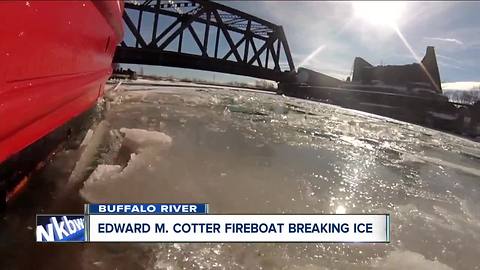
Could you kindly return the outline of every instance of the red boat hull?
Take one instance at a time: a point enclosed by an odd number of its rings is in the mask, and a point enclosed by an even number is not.
[[[10,1],[12,2],[0,2],[0,162],[4,161],[94,105],[103,92],[105,83],[112,71],[111,63],[116,46],[123,37],[122,19],[123,1]]]

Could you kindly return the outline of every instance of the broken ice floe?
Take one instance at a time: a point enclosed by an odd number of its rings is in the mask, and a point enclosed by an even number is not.
[[[162,146],[169,146],[172,141],[171,137],[161,132],[155,131],[151,131],[140,129],[135,129],[121,128],[120,131],[121,133],[125,134],[124,145],[128,145],[132,149],[137,150],[134,152],[141,150],[146,147],[150,147],[153,145],[157,147]]]
[[[374,265],[374,269],[382,269],[386,270],[390,269],[403,270],[415,269],[420,270],[429,270],[433,269],[438,270],[452,270],[452,268],[438,261],[429,260],[425,258],[422,254],[407,250],[395,250],[385,257],[379,260]]]
[[[100,145],[104,142],[105,138],[108,134],[109,124],[108,122],[104,120],[97,125],[94,130],[89,130],[86,135],[81,145],[82,152],[70,176],[68,181],[68,185],[71,186],[76,184],[83,180],[89,168],[92,164],[98,152]]]
[[[105,191],[115,187],[117,193],[115,197],[126,199],[135,194],[135,190],[139,191],[138,186],[144,186],[145,183],[141,184],[137,178],[140,173],[143,177],[140,179],[151,179],[144,176],[152,173],[151,178],[153,178],[155,173],[154,168],[158,167],[158,163],[163,160],[163,151],[167,149],[172,143],[172,138],[162,132],[139,129],[120,128],[120,133],[125,134],[121,147],[129,153],[129,160],[124,168],[120,165],[110,165],[102,164],[97,167],[84,183],[84,187],[79,191],[83,198],[91,202],[98,202],[112,198],[103,196]]]

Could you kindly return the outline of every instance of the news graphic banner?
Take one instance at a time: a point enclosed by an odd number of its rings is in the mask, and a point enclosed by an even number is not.
[[[36,220],[36,242],[83,242],[86,240],[85,219],[85,215],[37,215]]]
[[[88,204],[85,209],[85,215],[57,215],[54,220],[48,216],[37,216],[37,242],[63,242],[68,241],[91,242],[287,242],[340,242],[353,242],[386,243],[390,242],[390,218],[388,214],[370,214],[366,215],[346,214],[329,214],[325,215],[315,214],[208,214],[208,204]],[[83,226],[78,225],[83,221]],[[80,227],[84,230],[80,233]],[[81,233],[83,238],[78,237]]]
[[[137,214],[150,214],[154,215],[177,214],[208,214],[208,204],[87,204],[85,210],[85,214],[113,214],[117,215],[122,214],[128,215]]]

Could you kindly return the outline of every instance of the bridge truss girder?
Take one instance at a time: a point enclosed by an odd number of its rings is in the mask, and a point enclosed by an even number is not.
[[[114,61],[120,63],[159,65],[206,70],[249,76],[278,81],[284,81],[290,78],[295,69],[286,37],[282,27],[246,13],[214,2],[202,0],[168,1],[148,0],[141,3],[126,2],[123,18],[126,26],[126,30],[133,39],[129,40],[125,39],[117,48]],[[145,14],[149,14],[152,22],[149,26],[144,23],[142,30],[142,24]],[[189,34],[194,44],[185,44],[184,37]],[[162,16],[174,19],[168,23],[160,23]],[[195,48],[193,52],[185,52],[185,45]]]

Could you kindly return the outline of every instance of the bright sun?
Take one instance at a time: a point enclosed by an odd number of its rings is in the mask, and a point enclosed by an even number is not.
[[[352,1],[353,6],[354,16],[376,26],[385,26],[396,27],[398,20],[402,17],[405,7],[405,2],[399,1]]]

